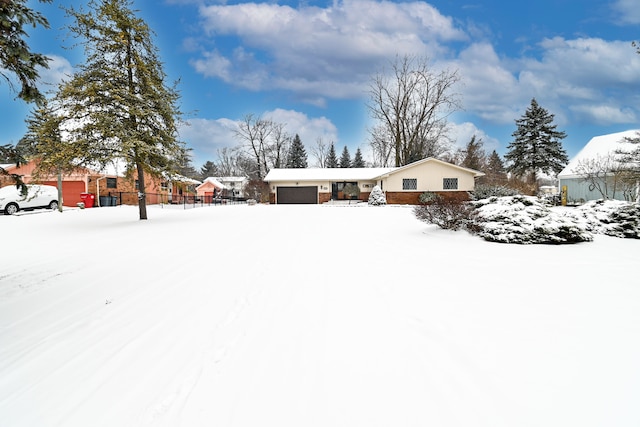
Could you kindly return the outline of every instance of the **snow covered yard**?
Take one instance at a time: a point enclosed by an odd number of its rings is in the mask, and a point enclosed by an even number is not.
[[[255,206],[210,207],[190,210],[150,208],[148,221],[139,222],[135,206],[33,213],[0,218],[3,245],[0,269],[0,424],[4,427],[93,426],[275,426],[279,427],[472,426],[538,427],[595,426],[637,427],[640,423],[640,317],[639,240],[595,235],[593,242],[557,246],[492,244],[465,232],[450,232],[419,222],[408,207]]]

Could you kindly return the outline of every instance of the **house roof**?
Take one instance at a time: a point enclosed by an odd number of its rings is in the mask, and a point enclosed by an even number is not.
[[[443,164],[472,174],[476,177],[483,176],[484,173],[459,166],[433,158],[426,158],[401,167],[371,168],[305,168],[271,169],[264,180],[268,182],[283,181],[350,181],[375,180],[422,164],[431,162]]]
[[[196,186],[197,189],[203,186],[208,183],[213,185],[218,188],[223,189],[225,189],[225,186],[215,178],[213,177],[207,177],[197,188]]]
[[[631,144],[625,141],[625,138],[636,138],[640,130],[636,129],[593,137],[577,154],[558,175],[558,178],[573,178],[581,176],[574,172],[580,163],[588,160],[592,160],[601,157],[605,157],[619,149],[627,151],[631,148]]]
[[[247,180],[247,178],[246,177],[238,176],[226,176],[222,177],[210,177],[222,182],[224,181],[229,182],[242,182]]]
[[[341,181],[364,180],[374,180],[378,177],[387,173],[396,168],[289,168],[285,169],[271,169],[264,179],[264,181],[272,182],[277,181]]]

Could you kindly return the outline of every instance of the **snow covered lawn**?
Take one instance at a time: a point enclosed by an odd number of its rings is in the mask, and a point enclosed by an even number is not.
[[[148,221],[138,221],[135,206],[35,213],[0,218],[0,232],[3,242],[0,270],[0,425],[4,427],[91,426],[394,427],[417,426],[502,427],[640,426],[640,240],[595,235],[593,242],[557,246],[492,244],[465,232],[448,232],[418,221],[408,207],[255,206],[211,206],[190,210],[150,207]]]

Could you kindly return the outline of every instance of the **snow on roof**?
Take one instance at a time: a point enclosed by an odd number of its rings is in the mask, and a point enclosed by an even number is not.
[[[569,178],[579,176],[574,172],[580,162],[595,159],[599,157],[605,157],[610,154],[613,154],[617,149],[621,149],[625,150],[629,148],[630,144],[624,138],[633,138],[637,137],[640,130],[636,129],[593,137],[577,154],[558,175],[559,178]]]
[[[398,168],[288,168],[284,169],[271,169],[264,179],[264,181],[328,181],[373,180],[380,176],[390,172]]]
[[[238,176],[226,176],[224,177],[210,177],[222,182],[224,181],[229,182],[242,182],[248,179],[246,177]]]
[[[431,162],[435,162],[443,164],[471,173],[475,176],[483,176],[484,173],[449,163],[430,157],[406,165],[401,167],[357,168],[302,168],[272,169],[263,180],[268,182],[277,181],[343,181],[366,180],[375,180],[384,176],[404,169],[408,169],[423,163]]]
[[[216,187],[221,189],[225,189],[226,188],[217,178],[213,177],[207,177],[201,185],[202,185],[208,182],[209,183],[213,184]]]

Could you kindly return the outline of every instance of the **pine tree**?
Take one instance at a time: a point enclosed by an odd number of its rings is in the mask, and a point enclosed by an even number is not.
[[[34,172],[34,179],[40,180],[53,175],[57,175],[58,181],[58,210],[62,212],[63,201],[62,186],[62,173],[71,173],[77,169],[76,158],[82,158],[87,147],[82,142],[74,144],[62,139],[61,123],[65,119],[60,113],[60,109],[51,104],[48,100],[44,99],[38,103],[26,120],[28,130],[18,144],[23,152],[37,159],[37,166]]]
[[[342,168],[350,168],[351,166],[351,160],[349,152],[347,146],[345,146],[342,152],[339,163],[339,167]]]
[[[498,184],[498,185],[506,183],[507,177],[504,165],[502,160],[497,152],[494,149],[487,160],[487,166],[485,171],[486,175],[486,181],[491,184]]]
[[[538,105],[534,98],[523,116],[515,121],[518,129],[511,135],[516,139],[508,145],[508,153],[504,156],[508,163],[507,171],[518,177],[529,178],[532,184],[536,184],[539,173],[559,173],[568,161],[567,155],[561,144],[561,140],[566,137],[566,133],[555,130],[557,126],[553,124],[554,115]]]
[[[326,167],[329,168],[337,168],[338,166],[338,161],[336,153],[334,144],[332,142],[329,151],[329,153],[326,160]]]
[[[177,124],[182,114],[177,106],[179,94],[175,87],[168,87],[165,82],[165,75],[152,38],[153,33],[142,19],[138,18],[131,9],[132,0],[91,0],[88,4],[90,11],[68,9],[67,14],[75,19],[75,25],[69,26],[70,31],[82,40],[87,58],[70,80],[61,85],[57,98],[64,107],[68,120],[66,129],[72,142],[86,144],[87,149],[82,160],[86,164],[106,165],[114,161],[124,161],[129,172],[137,174],[138,185],[139,215],[141,220],[147,219],[145,188],[145,173],[158,177],[176,173],[180,162],[185,158],[185,144],[178,140]]]
[[[7,72],[17,76],[21,87],[17,97],[27,102],[42,100],[44,97],[35,85],[39,76],[38,67],[48,68],[49,57],[31,51],[25,40],[28,35],[23,28],[28,25],[34,27],[39,25],[46,29],[50,28],[48,20],[40,13],[28,7],[26,0],[5,0],[0,2],[0,76],[9,83],[10,89],[14,89]],[[51,3],[53,0],[38,0],[42,3]]]
[[[463,152],[463,158],[461,164],[461,166],[471,169],[482,171],[485,169],[486,157],[483,147],[483,142],[481,138],[477,140],[474,134],[471,139],[467,144],[466,148]]]
[[[287,168],[307,168],[308,165],[307,160],[307,154],[304,146],[298,134],[295,134],[294,138],[290,147],[288,157],[287,164]]]
[[[357,148],[352,164],[353,169],[354,168],[363,168],[366,166],[363,158],[362,155],[360,148]]]
[[[206,161],[200,169],[200,179],[203,180],[209,177],[214,177],[218,176],[217,170],[217,166],[211,161]]]

